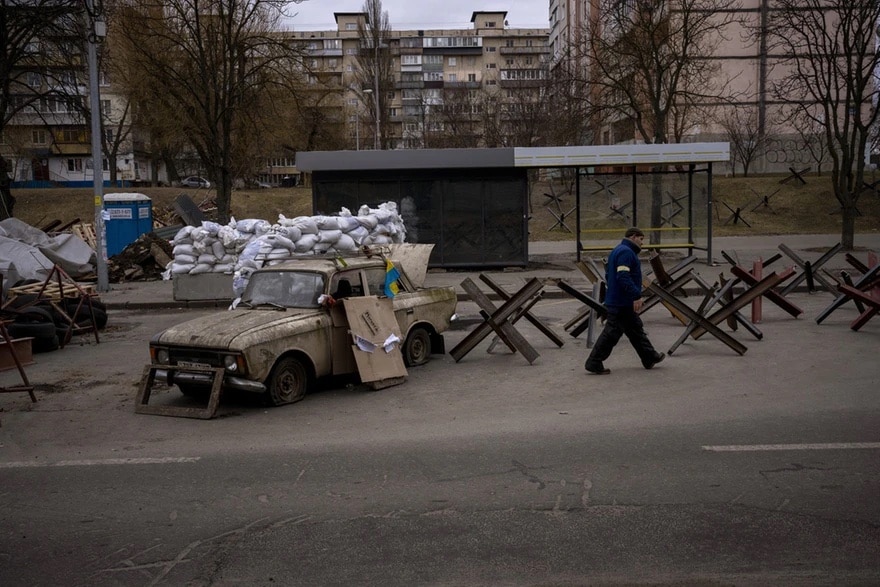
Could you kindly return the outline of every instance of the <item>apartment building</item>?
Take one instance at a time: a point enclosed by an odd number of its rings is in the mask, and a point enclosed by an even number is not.
[[[19,79],[24,80],[27,88],[16,87],[10,101],[16,112],[4,129],[0,142],[0,149],[10,166],[9,173],[15,187],[49,187],[53,186],[86,187],[93,185],[95,171],[92,162],[90,122],[83,106],[89,104],[88,82],[82,45],[79,38],[71,38],[51,45],[63,48],[67,55],[61,60],[35,45],[33,60],[28,61]],[[125,186],[149,179],[150,159],[145,140],[131,124],[131,113],[125,95],[115,90],[106,72],[99,72],[100,111],[104,124],[104,154],[99,170],[105,181],[115,178]]]
[[[382,87],[365,87],[363,76],[357,76],[360,54],[378,49],[360,37],[359,28],[368,16],[363,12],[334,12],[337,30],[292,32],[288,34],[304,43],[309,53],[307,66],[312,73],[309,82],[317,92],[335,87],[341,94],[341,113],[351,149],[389,148],[393,149],[496,146],[510,138],[508,133],[493,133],[486,127],[487,109],[497,105],[498,118],[511,129],[523,104],[539,98],[539,88],[546,82],[549,66],[548,29],[513,29],[506,24],[507,11],[476,11],[471,14],[471,29],[393,30],[381,50],[390,52],[393,75],[392,85],[383,82]],[[375,113],[377,102],[380,106],[377,125]],[[368,80],[379,86],[379,80]]]
[[[716,98],[705,98],[700,107],[700,115],[687,129],[682,140],[698,142],[727,141],[731,139],[731,127],[753,126],[762,138],[763,147],[751,170],[759,172],[785,171],[792,166],[800,168],[817,165],[806,143],[820,130],[784,122],[783,114],[792,104],[773,98],[773,85],[787,74],[788,68],[779,52],[774,52],[766,31],[762,26],[778,8],[766,0],[740,0],[714,16],[729,22],[712,35],[718,44],[707,60],[716,67],[717,88],[710,88],[707,93],[717,92]],[[593,30],[603,35],[608,17],[601,12],[609,9],[609,3],[602,0],[549,0],[550,31],[548,39],[553,68],[574,63],[576,67],[586,67],[585,52],[589,50],[586,40]],[[621,124],[622,120],[605,120],[598,123],[594,133],[596,144],[610,144],[641,141],[631,124]],[[622,0],[614,5],[619,10],[665,10],[663,3]],[[733,111],[738,111],[737,123],[732,125],[730,116]]]

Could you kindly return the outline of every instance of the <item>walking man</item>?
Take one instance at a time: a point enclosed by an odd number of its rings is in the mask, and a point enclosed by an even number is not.
[[[656,351],[645,333],[642,321],[638,315],[643,303],[641,298],[642,286],[641,264],[638,255],[644,239],[644,234],[638,227],[632,227],[626,230],[624,238],[609,256],[606,269],[607,292],[604,302],[608,314],[605,326],[585,363],[585,368],[588,372],[596,374],[609,374],[611,370],[604,367],[603,361],[607,359],[624,333],[638,354],[645,368],[650,369],[662,361],[665,355]]]

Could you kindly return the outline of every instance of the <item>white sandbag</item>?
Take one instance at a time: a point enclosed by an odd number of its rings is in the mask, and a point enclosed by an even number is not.
[[[367,213],[359,216],[355,217],[358,223],[369,231],[372,231],[378,225],[379,221],[376,215]]]
[[[275,233],[277,234],[268,234],[262,237],[267,243],[271,244],[273,248],[283,248],[289,251],[295,250],[295,243],[283,235]]]
[[[338,228],[344,232],[349,232],[361,226],[359,222],[354,217],[348,216],[346,217],[338,217],[337,222]]]
[[[217,257],[211,253],[204,253],[199,255],[197,259],[197,264],[207,264],[212,265],[216,264]]]
[[[170,267],[170,272],[173,274],[187,274],[195,267],[195,263],[178,263],[177,261],[173,261]]]
[[[362,244],[365,238],[367,238],[370,234],[369,230],[362,226],[358,226],[358,227],[346,233],[354,242],[358,245]]]
[[[235,268],[235,265],[231,263],[227,264],[219,264],[219,263],[213,266],[213,272],[217,273],[232,274]]]
[[[194,253],[192,242],[186,244],[178,244],[173,247],[172,252],[172,256],[183,255],[193,255]]]
[[[316,218],[316,222],[318,229],[322,231],[329,230],[339,230],[340,228],[337,217],[331,216],[320,216]]]
[[[311,251],[316,243],[320,240],[318,234],[303,234],[300,239],[295,242],[295,249],[297,253],[302,253]]]
[[[293,242],[299,240],[302,235],[302,231],[298,227],[290,225],[291,226],[279,226],[277,233],[282,235],[288,239]]]
[[[174,262],[179,265],[195,265],[197,260],[197,256],[193,254],[181,254],[183,253],[174,255]]]
[[[342,231],[338,230],[322,230],[319,234],[319,242],[333,244],[337,242],[342,235]]]
[[[190,226],[185,226],[179,230],[174,237],[171,242],[172,245],[183,244],[192,244],[192,239],[191,234],[194,227]]]
[[[201,225],[199,228],[199,230],[205,233],[216,237],[222,225],[212,221],[202,221]]]
[[[317,234],[319,230],[318,228],[317,221],[312,217],[301,216],[294,219],[293,225],[299,229],[303,235],[310,234]]]
[[[218,259],[222,257],[226,254],[226,245],[219,239],[211,245],[211,253],[214,257]]]
[[[291,257],[291,250],[286,248],[280,247],[278,248],[273,248],[266,256],[266,260],[285,260]]]
[[[347,234],[343,233],[333,246],[338,252],[348,252],[353,251],[357,249],[357,245],[353,238]]]
[[[199,263],[192,268],[189,272],[191,274],[197,274],[208,273],[212,272],[214,265],[205,263]]]

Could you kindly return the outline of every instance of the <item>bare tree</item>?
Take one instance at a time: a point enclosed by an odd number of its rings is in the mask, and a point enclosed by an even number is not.
[[[791,124],[800,138],[804,149],[816,165],[817,175],[822,176],[822,167],[827,161],[829,157],[829,145],[824,125],[818,122],[823,118],[817,113],[807,114],[811,111],[819,111],[817,107],[810,109],[797,104],[794,108],[787,108],[781,118]]]
[[[716,61],[710,58],[724,37],[726,28],[736,20],[737,0],[640,0],[636,2],[623,2],[619,0],[597,0],[603,24],[596,20],[586,36],[588,46],[582,53],[594,92],[590,99],[597,125],[595,132],[633,130],[632,136],[611,136],[611,142],[636,139],[649,143],[665,143],[680,139],[703,105],[721,101],[725,92]],[[659,174],[655,174],[656,181],[652,189],[651,226],[661,226],[663,193]],[[660,235],[651,232],[651,242],[656,242]]]
[[[11,125],[16,117],[24,113],[40,115],[44,112],[38,105],[53,97],[53,69],[47,66],[56,56],[71,52],[67,44],[76,28],[78,19],[84,11],[80,0],[13,0],[0,3],[0,135]],[[10,163],[0,152],[0,218],[12,217],[15,201],[11,191]]]
[[[299,0],[165,0],[158,4],[150,0],[118,0],[124,5],[118,14],[130,66],[150,81],[143,89],[151,107],[159,111],[167,124],[173,124],[195,150],[209,177],[217,185],[217,217],[222,223],[229,219],[233,180],[253,153],[247,153],[248,142],[240,138],[274,123],[275,96],[291,90],[288,81],[300,76],[301,50],[278,33],[278,26],[286,5]]]
[[[732,173],[735,177],[737,162],[742,166],[744,176],[748,178],[750,167],[765,148],[767,133],[762,131],[759,127],[757,107],[737,107],[733,106],[725,110],[724,115],[719,119],[719,124],[726,134],[730,144],[732,164]]]
[[[877,26],[880,21],[880,3],[875,0],[848,0],[844,2],[827,2],[823,0],[777,0],[771,13],[768,28],[770,50],[779,56],[782,73],[780,80],[772,86],[772,92],[777,99],[794,105],[793,111],[819,124],[824,130],[830,149],[832,190],[841,207],[842,215],[841,243],[845,249],[852,250],[854,243],[855,219],[858,214],[857,203],[864,186],[866,149],[880,110],[876,107],[879,91],[877,73],[880,66],[880,50],[877,43]]]
[[[357,69],[355,73],[356,86],[354,89],[362,103],[366,104],[374,124],[374,147],[381,149],[385,143],[387,120],[383,120],[382,113],[387,111],[387,94],[393,86],[393,65],[390,48],[391,27],[387,11],[383,10],[381,0],[365,0],[362,10],[366,16],[365,20],[358,23],[358,33],[360,41],[360,48],[357,58]]]

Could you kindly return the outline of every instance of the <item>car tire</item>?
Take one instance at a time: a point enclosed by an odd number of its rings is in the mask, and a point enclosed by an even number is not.
[[[266,396],[267,403],[276,406],[297,402],[304,398],[309,385],[309,371],[302,361],[293,357],[285,357],[278,361],[268,378]]]
[[[406,367],[412,367],[422,365],[428,362],[431,351],[431,343],[429,331],[422,327],[415,327],[409,333],[403,345],[403,356]]]

